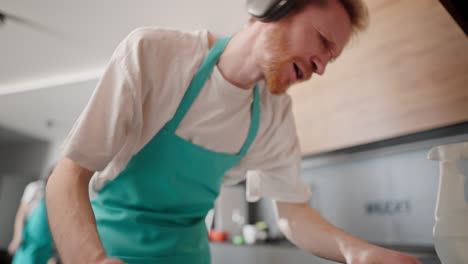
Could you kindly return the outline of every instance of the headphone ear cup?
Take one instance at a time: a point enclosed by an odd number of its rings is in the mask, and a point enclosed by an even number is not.
[[[246,6],[249,14],[255,18],[263,22],[270,22],[278,20],[286,15],[293,6],[295,0],[247,0]]]

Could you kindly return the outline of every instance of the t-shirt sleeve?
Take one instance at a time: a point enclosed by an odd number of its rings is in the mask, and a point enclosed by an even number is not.
[[[253,144],[246,156],[232,173],[241,173],[242,169],[246,176],[246,195],[247,200],[253,202],[263,197],[267,197],[277,201],[290,202],[307,202],[310,198],[310,189],[306,182],[301,178],[301,152],[293,115],[291,109],[291,101],[288,95],[287,97],[280,99],[276,99],[272,106],[275,109],[272,116],[261,122],[269,122],[268,126],[261,126],[265,128],[259,131]]]
[[[127,135],[133,127],[134,117],[136,111],[135,96],[141,88],[141,75],[140,66],[142,36],[140,30],[135,30],[126,37],[118,46],[114,52],[88,103],[62,145],[62,155],[93,171],[99,171],[105,168],[126,142]]]

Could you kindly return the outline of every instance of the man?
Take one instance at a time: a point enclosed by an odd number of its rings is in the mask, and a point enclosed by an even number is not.
[[[366,14],[362,1],[340,0],[318,1],[301,1],[284,17],[277,21],[266,23],[255,21],[231,38],[215,40],[207,31],[187,32],[149,28],[136,29],[118,46],[88,105],[72,130],[64,146],[64,158],[58,165],[50,180],[47,191],[47,201],[52,232],[64,263],[152,263],[210,263],[210,257],[204,217],[213,204],[222,183],[231,184],[247,179],[248,200],[263,196],[272,197],[276,204],[280,225],[287,237],[299,247],[323,258],[354,264],[361,263],[401,264],[420,263],[416,259],[366,243],[348,235],[330,224],[308,205],[309,190],[300,177],[300,151],[291,110],[290,98],[284,93],[291,84],[309,79],[313,73],[324,74],[327,63],[339,56],[354,31],[363,27]],[[88,196],[89,180],[92,198],[91,205]]]
[[[48,222],[44,196],[45,192],[45,186],[52,170],[50,170],[45,179],[41,179],[30,183],[25,188],[15,219],[13,238],[9,245],[8,250],[13,259],[12,264],[38,264],[55,263],[54,252],[54,245],[52,237],[50,233]]]

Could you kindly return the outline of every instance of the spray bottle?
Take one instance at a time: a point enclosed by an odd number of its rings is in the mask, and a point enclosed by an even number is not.
[[[444,145],[432,148],[429,153],[428,158],[432,160],[438,160],[440,163],[440,178],[435,215],[435,223],[433,231],[434,245],[437,253],[443,264],[468,264],[468,175],[463,175],[457,163],[461,160],[468,160],[468,142],[462,143]]]

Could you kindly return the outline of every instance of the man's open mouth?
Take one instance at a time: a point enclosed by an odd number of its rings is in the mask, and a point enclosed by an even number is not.
[[[296,79],[298,80],[302,80],[304,78],[304,74],[303,73],[299,67],[296,63],[293,63],[293,65],[296,75]]]

